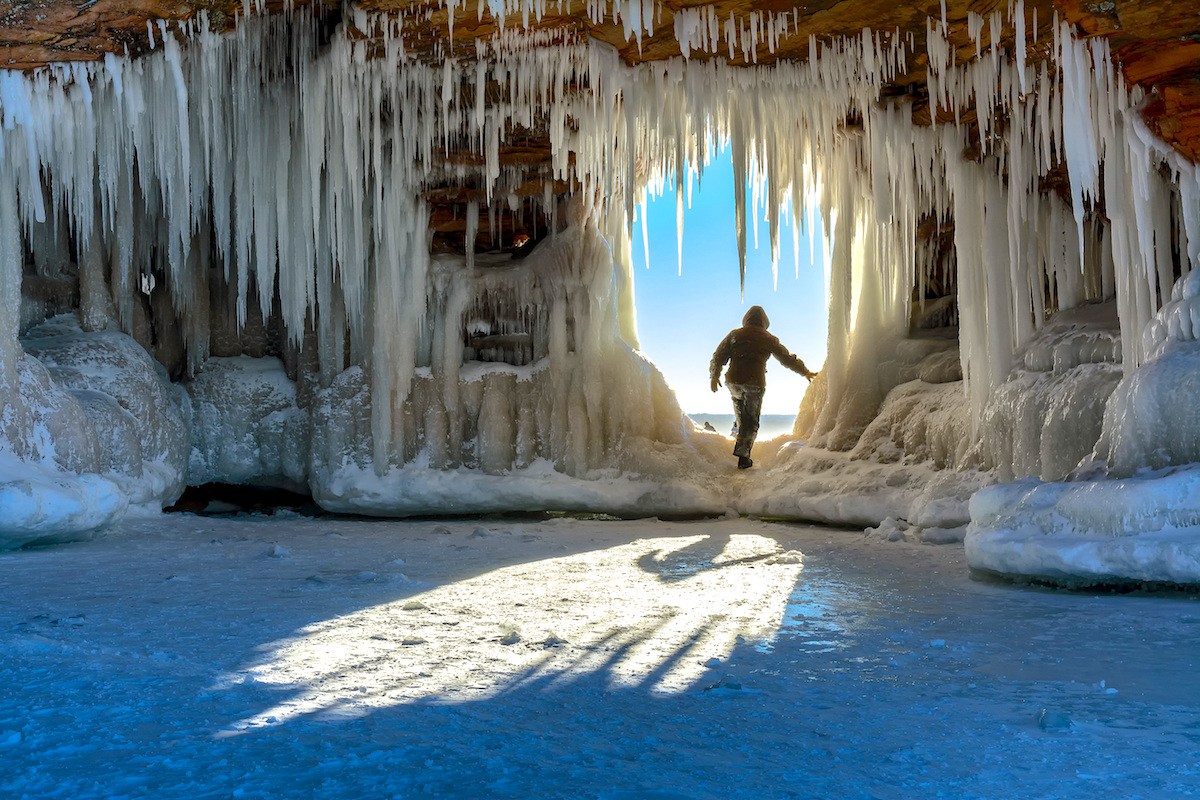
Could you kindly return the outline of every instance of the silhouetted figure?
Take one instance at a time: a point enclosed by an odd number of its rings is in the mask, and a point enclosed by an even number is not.
[[[720,373],[728,361],[729,365],[725,380],[733,401],[736,421],[734,431],[736,439],[733,454],[738,457],[738,467],[743,470],[754,465],[749,455],[758,431],[766,377],[766,362],[772,354],[780,363],[810,380],[817,374],[807,369],[804,362],[787,350],[776,337],[768,332],[769,320],[763,308],[753,305],[743,317],[742,327],[732,330],[719,344],[710,363],[711,390],[715,393],[720,385]]]

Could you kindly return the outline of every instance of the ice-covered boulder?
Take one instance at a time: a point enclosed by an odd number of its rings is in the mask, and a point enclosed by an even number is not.
[[[1089,457],[1101,433],[1102,422],[1109,396],[1122,377],[1117,365],[1087,365],[1064,372],[1019,372],[999,387],[987,407],[980,428],[980,446],[983,463],[995,467],[1002,480],[1035,476],[1047,479],[1062,479]]]
[[[191,454],[188,473],[188,484],[197,485],[212,482],[269,486],[299,490],[306,490],[309,455],[309,421],[307,411],[298,407],[296,386],[286,373],[282,361],[272,357],[254,358],[241,356],[210,358],[187,387],[193,408]]]
[[[941,384],[961,381],[963,377],[960,354],[958,348],[954,347],[932,353],[920,361],[916,369],[916,378],[923,382],[931,384]]]
[[[849,386],[842,391],[856,397],[861,394],[878,395],[878,402],[856,401],[857,412],[848,416],[828,403],[831,370],[822,370],[809,386],[801,403],[794,426],[793,435],[832,450],[849,450],[856,446],[864,432],[878,415],[895,387],[916,380],[932,383],[944,383],[962,380],[955,328],[941,328],[919,331],[871,354],[880,358],[865,373],[859,372],[855,381],[844,375],[836,379]]]
[[[1008,380],[997,387],[986,407],[979,428],[979,461],[983,466],[995,469],[1002,480],[1031,476],[1049,480],[1063,479],[1083,462],[1089,461],[1101,433],[1106,404],[1121,378],[1119,332],[1113,302],[1079,307],[1058,313],[1033,338],[1018,355]]]
[[[1144,468],[1154,469],[1200,461],[1200,408],[1196,401],[1200,394],[1200,342],[1175,342],[1156,357],[1122,380],[1108,404],[1103,423],[1103,433],[1096,447],[1096,459],[1107,462],[1109,474],[1115,476],[1129,476]]]
[[[1198,283],[1190,275],[1176,286],[1172,298],[1147,329],[1144,344],[1148,360],[1128,375],[1117,370],[1116,335],[1104,336],[1101,326],[1054,327],[1024,354],[1025,371],[998,392],[997,408],[1007,408],[1006,413],[984,421],[984,439],[1001,465],[1011,456],[1012,475],[1041,475],[1047,482],[1032,479],[994,486],[979,492],[971,501],[971,524],[966,540],[968,561],[973,568],[1073,585],[1140,582],[1200,583],[1200,506],[1196,501],[1200,467],[1163,468],[1200,461],[1200,415],[1193,402],[1200,392],[1200,347],[1192,321]],[[1110,479],[1055,482],[1073,473],[1072,463],[1095,436],[1094,452],[1081,458],[1087,469],[1074,471],[1074,477],[1102,473]],[[1098,313],[1094,307],[1076,313]]]
[[[74,316],[62,315],[31,329],[21,341],[25,351],[17,360],[17,391],[5,397],[5,412],[0,422],[0,547],[83,537],[121,517],[129,507],[159,509],[179,496],[184,486],[188,433],[186,398],[147,353],[129,337],[115,331],[83,332]]]
[[[0,451],[9,452],[22,461],[45,463],[55,469],[71,472],[97,472],[102,469],[103,459],[98,438],[88,410],[77,394],[60,386],[42,362],[23,353],[17,360],[17,389],[15,397],[5,397],[4,413],[0,418]]]
[[[1152,362],[1175,344],[1200,341],[1200,271],[1191,271],[1178,280],[1172,288],[1170,300],[1164,305],[1146,327],[1142,337],[1143,350],[1147,362]]]
[[[1197,281],[1190,276],[1180,284],[1147,331],[1144,343],[1148,361],[1126,376],[1120,369],[1119,339],[1110,304],[1087,306],[1057,315],[1024,350],[1009,380],[998,388],[981,425],[981,456],[1003,476],[1042,476],[983,488],[970,499],[971,521],[965,541],[968,563],[975,569],[1075,586],[1115,583],[1200,584],[1200,467],[1163,468],[1200,461],[1200,415],[1193,400],[1200,392],[1200,328],[1193,326]],[[1109,479],[1089,480],[1082,477],[1099,472]]]
[[[105,445],[93,424],[88,399],[57,385],[43,364],[29,355],[20,356],[17,363],[17,393],[5,397],[4,413],[0,417],[0,550],[38,542],[61,541],[84,538],[123,515],[129,502],[126,494],[117,484],[99,474],[107,461],[101,448]]]
[[[116,483],[94,473],[79,474],[58,469],[51,463],[21,460],[9,452],[0,452],[0,550],[32,544],[46,544],[83,539],[118,519],[125,513],[128,502],[125,494]]]
[[[1122,477],[1132,475],[1142,468],[1156,469],[1200,461],[1200,410],[1195,402],[1200,393],[1200,272],[1191,272],[1175,284],[1170,300],[1158,313],[1146,330],[1142,340],[1147,360],[1123,379],[1111,398],[1103,422],[1103,433],[1096,447],[1096,458],[1107,463],[1109,474]]]
[[[1030,480],[988,487],[976,493],[970,503],[971,521],[965,541],[968,564],[973,568],[1004,575],[1039,579],[1072,586],[1138,583],[1200,584],[1200,466],[1122,479],[1051,483]]]
[[[967,460],[971,444],[971,424],[960,381],[931,384],[918,379],[898,386],[890,392],[876,417],[868,427],[851,453],[852,459],[891,463],[901,461],[912,463],[929,461],[937,469],[954,469],[970,465]]]
[[[171,383],[164,369],[129,336],[114,330],[84,332],[74,315],[60,315],[30,330],[21,341],[26,352],[41,362],[54,385],[73,394],[96,441],[94,460],[61,464],[65,468],[83,472],[96,472],[118,484],[132,505],[158,509],[174,501],[184,489],[189,437],[188,400],[178,385]],[[83,434],[60,427],[49,435],[57,442],[75,441]],[[23,400],[34,408],[38,401],[23,391]]]

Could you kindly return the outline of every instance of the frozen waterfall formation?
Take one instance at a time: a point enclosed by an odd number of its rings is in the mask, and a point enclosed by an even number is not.
[[[925,20],[923,35],[887,29],[807,41],[807,59],[754,64],[798,33],[801,10],[722,17],[712,5],[673,10],[675,57],[630,64],[576,27],[546,27],[546,2],[480,0],[477,18],[501,23],[456,47],[454,20],[477,15],[453,0],[371,15],[354,8],[333,37],[322,37],[307,11],[243,18],[231,34],[212,32],[207,17],[148,26],[149,54],[0,75],[0,543],[80,534],[133,509],[169,505],[185,485],[216,481],[306,489],[328,510],[390,515],[554,508],[639,513],[741,512],[872,525],[892,517],[924,539],[952,538],[971,512],[968,547],[974,566],[1036,576],[1200,582],[1200,514],[1187,489],[1200,454],[1200,417],[1192,400],[1200,364],[1200,173],[1140,121],[1144,89],[1127,85],[1104,39],[1076,39],[1071,25],[1017,2],[956,32],[944,16]],[[682,227],[686,194],[722,143],[732,146],[739,252],[763,221],[776,265],[781,224],[805,228],[823,242],[830,282],[829,358],[800,410],[795,432],[750,488],[730,476],[723,442],[686,422],[658,372],[637,352],[629,232],[639,202],[673,184]],[[628,42],[661,37],[662,4],[589,2],[578,18],[621,20]],[[916,63],[925,71],[927,114],[917,120],[918,91],[895,91]],[[545,143],[545,158],[511,157],[527,139]],[[421,39],[434,17],[447,20],[449,38]],[[1082,557],[1032,558],[1068,543]],[[1171,554],[1145,542],[1169,539]]]

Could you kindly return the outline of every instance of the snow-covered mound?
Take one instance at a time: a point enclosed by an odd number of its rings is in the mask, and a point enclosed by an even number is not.
[[[127,497],[115,482],[94,473],[80,474],[58,468],[52,461],[34,461],[18,459],[13,453],[0,451],[0,550],[36,543],[44,544],[83,539],[123,516],[128,506]]]
[[[911,362],[894,371],[901,377],[917,375],[948,382],[930,383],[916,378],[891,389],[875,417],[849,452],[838,452],[791,442],[782,446],[769,470],[746,488],[735,503],[739,511],[763,516],[822,521],[836,524],[874,526],[889,518],[902,519],[919,528],[951,528],[965,525],[968,520],[967,502],[972,492],[993,480],[989,473],[972,470],[965,464],[971,442],[969,417],[958,372],[949,367],[958,351],[942,347],[923,355],[918,348]],[[814,382],[812,391],[821,391],[820,382]]]
[[[272,357],[256,358],[242,356],[210,358],[195,379],[187,385],[193,408],[191,453],[187,482],[193,486],[211,482],[273,486],[291,489],[306,489],[309,455],[309,421],[307,412],[298,406],[296,384],[288,378],[281,360]]]
[[[1031,577],[1074,586],[1135,582],[1200,584],[1200,465],[1118,480],[1045,483],[1034,480],[991,486],[976,493],[970,503],[971,521],[965,541],[968,563],[973,568],[1011,576]]]
[[[918,527],[954,528],[968,522],[967,502],[974,491],[992,480],[990,474],[970,471],[937,470],[931,462],[886,463],[854,458],[851,454],[806,447],[798,442],[784,446],[779,457],[782,464],[747,486],[734,505],[740,512],[764,517],[826,522],[831,524],[860,527],[874,526],[889,518],[902,519]]]

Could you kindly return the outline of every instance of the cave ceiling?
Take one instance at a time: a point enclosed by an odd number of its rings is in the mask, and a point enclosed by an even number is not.
[[[1030,26],[1027,50],[1032,61],[1044,58],[1053,41],[1052,26],[1056,14],[1074,24],[1079,35],[1107,37],[1128,81],[1153,91],[1142,112],[1150,128],[1188,159],[1200,162],[1200,0],[1025,0],[1026,16],[1038,20]],[[943,17],[941,2],[896,2],[892,0],[814,0],[803,5],[777,0],[773,2],[664,0],[651,31],[629,38],[623,24],[610,18],[598,23],[589,19],[586,2],[548,3],[549,11],[539,20],[529,19],[529,26],[562,33],[565,38],[590,38],[613,46],[630,65],[680,56],[673,23],[676,10],[711,5],[719,18],[748,22],[752,12],[798,12],[796,30],[781,39],[772,53],[760,46],[755,61],[759,64],[807,58],[810,41],[858,35],[864,27],[899,33],[918,55],[882,93],[913,103],[913,120],[928,122],[932,114],[951,116],[949,109],[929,109],[925,79],[925,44],[927,19]],[[205,12],[212,27],[232,27],[243,10],[242,2],[218,0],[19,0],[0,5],[0,68],[32,70],[51,62],[96,60],[108,53],[143,54],[149,47],[148,20],[184,21]],[[473,55],[475,39],[492,37],[501,25],[474,1],[450,14],[440,3],[415,3],[410,0],[359,0],[361,11],[403,13],[406,50],[417,56],[439,61],[445,53]],[[461,211],[471,192],[469,187],[434,186],[428,192],[436,249],[461,250],[466,226]],[[1008,0],[945,0],[944,12],[960,64],[976,57],[976,45],[968,30],[968,14],[987,15],[1008,9]],[[550,142],[534,130],[512,136],[500,154],[501,163],[536,168],[549,162]],[[331,26],[343,21],[342,5],[328,0],[294,0],[290,5],[314,14]],[[501,211],[501,228],[524,235],[527,215]],[[693,53],[691,58],[719,58],[739,67],[747,63],[742,53]],[[516,193],[531,198],[542,193],[542,182],[534,178]],[[258,0],[262,14],[284,11],[284,0]],[[465,152],[449,157],[469,166],[476,154]],[[1013,29],[1002,31],[1001,41],[1011,53]],[[366,36],[346,20],[350,36]],[[520,26],[522,20],[509,18],[508,26]]]

